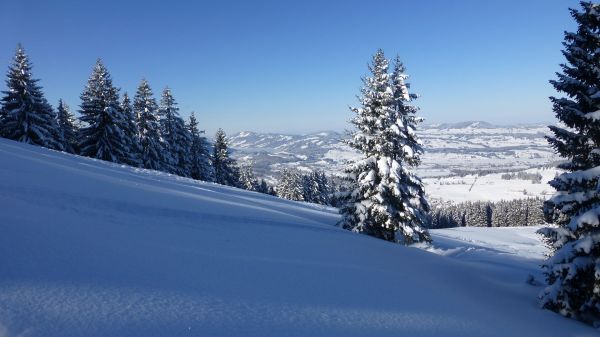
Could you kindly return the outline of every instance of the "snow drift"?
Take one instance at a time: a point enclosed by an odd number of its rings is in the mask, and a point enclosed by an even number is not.
[[[526,284],[527,267],[540,261],[498,252],[493,259],[460,259],[460,252],[443,256],[354,234],[332,226],[339,217],[334,209],[287,201],[260,194],[74,156],[0,139],[0,336],[405,336],[596,336],[597,330],[538,308],[536,297],[539,288]],[[439,238],[446,248],[458,238]],[[467,247],[462,252],[477,251]]]

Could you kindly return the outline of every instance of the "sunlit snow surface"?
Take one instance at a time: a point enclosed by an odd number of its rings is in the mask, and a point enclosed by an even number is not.
[[[532,229],[467,229],[434,231],[434,247],[408,248],[345,231],[333,226],[338,218],[334,209],[286,201],[263,195],[77,157],[0,139],[0,336],[400,336],[598,336],[598,331],[539,308],[535,297],[541,287],[526,284],[529,273],[539,278],[540,250]]]

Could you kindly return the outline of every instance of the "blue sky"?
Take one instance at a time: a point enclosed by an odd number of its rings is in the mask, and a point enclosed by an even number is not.
[[[0,67],[6,70],[18,41],[23,44],[34,64],[33,71],[53,105],[61,97],[74,109],[79,106],[79,97],[96,59],[103,58],[117,86],[132,94],[142,78],[148,79],[157,96],[167,84],[171,87],[184,116],[195,110],[204,128],[211,133],[220,126],[229,132],[245,130],[283,132],[305,132],[328,129],[343,130],[352,116],[347,107],[354,104],[361,85],[360,77],[367,73],[367,64],[377,48],[383,48],[389,58],[399,53],[407,67],[413,91],[422,96],[417,102],[427,122],[482,120],[503,124],[553,121],[554,117],[547,97],[555,93],[549,84],[563,59],[560,51],[564,30],[573,30],[575,26],[568,12],[568,7],[578,7],[578,1],[557,0],[499,1],[289,1],[13,1],[3,2],[0,14]]]

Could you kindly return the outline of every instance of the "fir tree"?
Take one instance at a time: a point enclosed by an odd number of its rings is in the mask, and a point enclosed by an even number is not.
[[[210,146],[206,138],[202,136],[198,128],[198,124],[193,111],[189,117],[189,121],[187,125],[187,129],[191,139],[190,154],[189,153],[190,161],[190,176],[194,179],[211,182],[215,180],[214,175],[214,171],[212,165],[212,161],[209,149]]]
[[[239,170],[234,159],[230,158],[226,136],[225,132],[220,128],[215,135],[215,141],[213,149],[213,166],[215,174],[215,182],[224,185],[240,187]]]
[[[45,98],[41,88],[38,84],[38,80],[33,78],[31,72],[32,65],[22,46],[18,45],[13,61],[8,70],[6,84],[7,88],[1,100],[0,135],[6,138],[26,143],[38,145],[53,149],[62,150],[62,145],[60,141],[56,116],[52,108]]]
[[[528,226],[535,226],[542,225],[545,223],[543,210],[543,206],[542,199],[537,197],[535,198],[531,198],[527,199],[528,205]]]
[[[134,112],[129,95],[125,92],[120,103],[120,107],[122,112],[125,123],[124,124],[124,133],[130,149],[131,158],[129,163],[129,165],[138,167],[141,166],[141,148],[139,140],[139,132],[137,124],[137,118]]]
[[[259,183],[254,174],[253,169],[251,164],[245,164],[240,167],[240,180],[241,188],[251,191],[259,191]]]
[[[276,192],[278,197],[290,200],[299,201],[305,201],[305,196],[306,190],[305,185],[305,181],[302,174],[298,171],[293,169],[283,169],[279,181],[276,188]]]
[[[298,174],[299,183],[302,187],[303,200],[311,203],[315,203],[319,196],[319,188],[318,183],[313,174],[313,172],[307,174]]]
[[[100,59],[96,63],[86,86],[81,96],[80,119],[85,126],[80,129],[78,142],[81,155],[113,162],[128,164],[134,161],[125,132],[126,120],[122,113],[119,103],[118,89],[113,86],[111,77]]]
[[[57,121],[59,136],[60,141],[64,150],[69,153],[78,153],[77,144],[77,129],[75,123],[75,118],[71,112],[67,104],[64,103],[62,99],[59,99],[57,110]]]
[[[179,115],[179,109],[170,89],[168,87],[163,90],[161,98],[159,112],[161,133],[168,155],[167,157],[170,161],[173,173],[186,177],[191,176],[191,166],[190,149],[192,138],[186,127],[184,122]]]
[[[345,203],[340,210],[343,216],[340,224],[345,228],[395,242],[411,243],[431,240],[425,228],[429,206],[425,198],[422,183],[410,170],[418,164],[422,149],[415,133],[416,124],[420,121],[415,115],[417,108],[409,104],[417,96],[409,94],[403,64],[397,61],[391,77],[388,71],[388,62],[385,58],[383,51],[379,50],[374,56],[370,69],[372,76],[363,79],[364,85],[360,102],[362,107],[351,109],[356,115],[352,121],[356,129],[351,135],[348,145],[362,154],[363,158],[349,166],[346,172],[351,188],[346,194]]]
[[[563,54],[568,62],[561,65],[562,72],[557,74],[558,79],[550,82],[565,97],[551,97],[554,112],[558,120],[563,123],[564,127],[550,126],[553,136],[548,138],[549,142],[560,155],[569,160],[559,167],[566,171],[551,181],[550,185],[556,189],[558,193],[546,202],[544,211],[548,220],[556,223],[559,227],[540,230],[553,253],[544,266],[548,285],[541,294],[541,303],[543,307],[557,312],[568,317],[573,317],[596,325],[600,324],[600,204],[600,113],[600,44],[600,5],[589,2],[581,2],[582,10],[571,9],[571,14],[577,24],[577,32],[565,32]]]
[[[146,80],[142,80],[137,90],[134,100],[133,108],[137,118],[139,137],[141,152],[141,161],[144,168],[156,170],[169,170],[170,164],[164,155],[164,150],[162,141],[160,135],[159,122],[157,114],[158,106],[152,92],[151,88]]]
[[[167,86],[162,93],[157,113],[161,138],[163,142],[164,157],[168,164],[165,168],[169,170],[172,173],[178,173],[177,165],[178,159],[178,133],[176,129],[176,119],[179,115],[177,104],[170,89]]]
[[[327,177],[323,171],[316,171],[312,173],[312,174],[317,186],[317,193],[314,202],[320,204],[326,205],[330,204],[330,185],[329,181]]]
[[[261,193],[266,194],[274,195],[275,194],[272,187],[263,179],[262,178],[258,184],[257,192]]]

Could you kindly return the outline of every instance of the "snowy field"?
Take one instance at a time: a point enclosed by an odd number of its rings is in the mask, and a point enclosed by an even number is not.
[[[465,228],[433,231],[434,246],[409,248],[341,230],[333,225],[339,219],[334,209],[287,201],[260,194],[82,158],[0,139],[0,336],[371,336],[578,336],[598,336],[598,330],[538,308],[536,296],[540,289],[525,282],[530,273],[538,278],[543,249],[531,228]]]
[[[532,174],[538,174],[542,177],[540,183],[535,183],[530,180],[524,179],[516,179],[506,180],[501,178],[503,173],[498,173],[483,175],[450,176],[433,178],[424,178],[423,181],[426,191],[430,198],[452,201],[457,203],[467,201],[492,201],[509,200],[533,197],[538,197],[549,198],[554,192],[553,188],[547,184],[560,171],[555,168],[547,168],[545,169],[531,169],[520,171]]]

